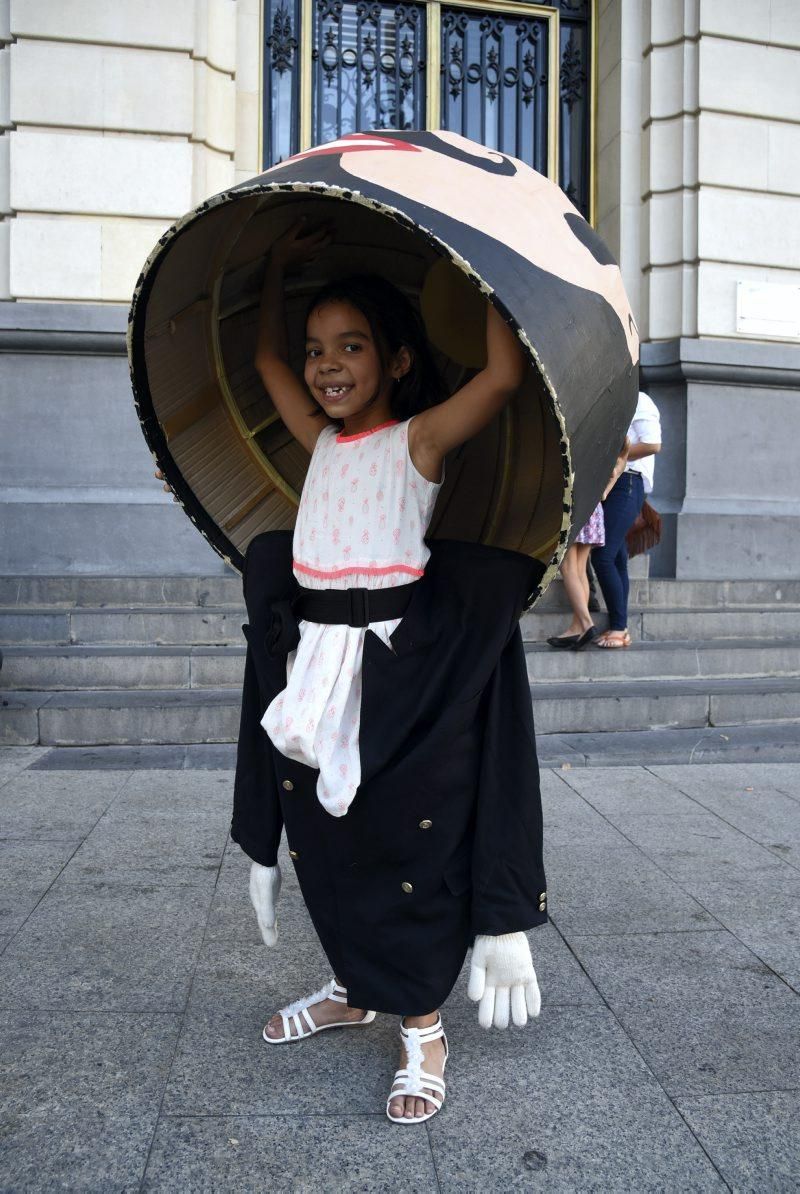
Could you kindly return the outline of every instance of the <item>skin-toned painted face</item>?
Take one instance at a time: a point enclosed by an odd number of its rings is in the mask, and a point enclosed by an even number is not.
[[[438,141],[461,149],[468,160],[461,160],[409,144],[400,146],[401,152],[386,152],[396,147],[391,134],[356,134],[297,157],[336,152],[341,155],[341,169],[355,179],[372,182],[448,215],[502,241],[512,250],[557,278],[602,296],[618,317],[633,364],[639,361],[639,336],[617,264],[599,262],[566,221],[567,215],[583,222],[574,207],[559,188],[524,163],[471,142],[455,133],[440,131],[435,134]],[[478,171],[475,158],[503,167],[494,172]]]
[[[311,394],[329,417],[356,426],[376,424],[391,418],[390,397],[395,378],[406,372],[399,356],[384,370],[370,325],[363,313],[347,301],[331,301],[311,312],[306,328],[306,356],[304,377]]]

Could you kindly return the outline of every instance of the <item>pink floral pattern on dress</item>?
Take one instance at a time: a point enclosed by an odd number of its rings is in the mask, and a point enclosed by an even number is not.
[[[588,544],[595,546],[603,546],[605,542],[605,536],[604,517],[602,504],[598,504],[587,522],[576,537],[575,543]]]
[[[422,478],[408,455],[407,423],[393,423],[361,436],[340,438],[330,426],[319,435],[304,485],[294,534],[295,576],[304,587],[318,589],[360,587],[375,589],[402,585],[422,575],[430,553],[423,541],[441,485]],[[366,628],[300,622],[301,642],[287,660],[287,685],[265,711],[261,723],[279,752],[318,770],[317,795],[324,808],[333,816],[345,816],[361,782],[359,742],[362,656]],[[371,623],[369,628],[387,645],[400,620]]]

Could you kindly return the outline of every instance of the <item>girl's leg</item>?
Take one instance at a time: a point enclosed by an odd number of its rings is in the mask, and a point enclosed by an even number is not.
[[[593,624],[588,609],[588,582],[586,578],[586,561],[588,557],[589,547],[583,544],[573,544],[567,550],[560,566],[565,591],[573,612],[572,622],[560,637],[567,637],[581,634]]]
[[[586,565],[590,550],[590,546],[586,544],[573,544],[568,550],[567,555],[571,557],[567,571],[562,572],[566,592],[573,611],[573,619],[568,634],[585,632],[594,624],[588,608],[588,600],[589,592]]]
[[[391,1100],[389,1107],[390,1117],[400,1119],[413,1119],[435,1110],[435,1104],[422,1098],[400,1096]],[[424,1061],[421,1068],[431,1075],[441,1078],[444,1072],[445,1050],[442,1038],[421,1045]],[[424,1028],[435,1024],[439,1013],[435,1012],[422,1016],[403,1016],[402,1023],[408,1028]],[[404,1047],[401,1044],[400,1069],[407,1067],[407,1059]]]

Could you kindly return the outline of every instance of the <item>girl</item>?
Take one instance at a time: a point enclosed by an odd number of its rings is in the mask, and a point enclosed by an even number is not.
[[[292,1043],[327,1028],[370,1024],[377,1010],[402,1014],[400,1066],[387,1099],[387,1116],[397,1124],[422,1123],[442,1107],[448,1047],[438,1011],[473,944],[469,991],[484,1026],[522,1024],[539,1010],[539,993],[524,930],[547,919],[541,851],[541,814],[530,702],[517,621],[533,575],[528,557],[470,544],[426,544],[424,537],[443,478],[445,455],[488,425],[521,383],[525,362],[517,339],[493,308],[487,312],[487,366],[446,401],[418,318],[407,300],[384,280],[367,275],[331,284],[316,296],[307,313],[304,385],[288,364],[283,298],[285,270],[311,260],[331,239],[325,229],[309,231],[301,220],[269,252],[259,317],[256,368],[285,426],[311,455],[291,545],[280,532],[255,537],[247,549],[244,576],[248,643],[232,834],[252,858],[251,893],[265,942],[274,945],[280,874],[275,853],[283,824],[307,907],[336,975],[322,990],[279,1011],[263,1028],[267,1044]],[[264,729],[273,747],[266,759]]]
[[[573,618],[567,630],[561,635],[547,639],[549,646],[562,649],[581,650],[589,643],[597,639],[597,632],[592,620],[589,608],[590,588],[587,567],[590,553],[593,547],[605,545],[605,531],[603,502],[623,471],[627,462],[630,440],[626,437],[608,484],[599,503],[566,552],[560,566],[565,591],[573,611]]]

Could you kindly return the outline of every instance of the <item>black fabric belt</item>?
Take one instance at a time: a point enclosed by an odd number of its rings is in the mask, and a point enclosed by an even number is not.
[[[300,588],[298,594],[290,601],[274,601],[271,606],[272,620],[266,636],[267,649],[270,655],[285,654],[296,648],[300,640],[298,621],[303,620],[324,624],[339,624],[363,628],[372,623],[402,618],[409,604],[417,581],[384,589],[349,588],[342,590],[327,589],[319,590]]]
[[[402,617],[408,607],[416,582],[384,589],[351,588],[340,590],[329,589],[319,590],[301,588],[300,592],[294,603],[295,612],[299,619],[326,624],[344,624],[353,627],[365,627],[374,622],[386,621]]]

